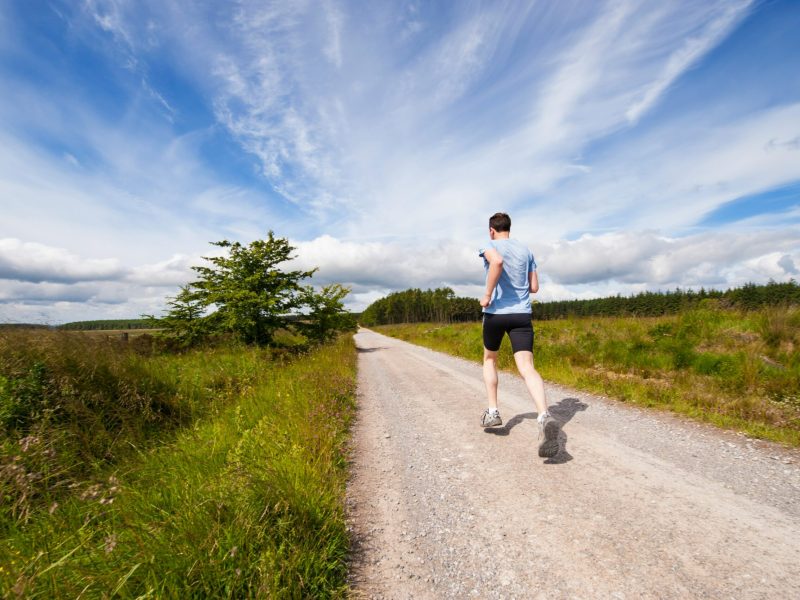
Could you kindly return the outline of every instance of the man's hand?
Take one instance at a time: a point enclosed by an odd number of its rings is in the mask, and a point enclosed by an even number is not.
[[[486,293],[481,299],[480,302],[481,307],[486,308],[491,304],[491,294]]]

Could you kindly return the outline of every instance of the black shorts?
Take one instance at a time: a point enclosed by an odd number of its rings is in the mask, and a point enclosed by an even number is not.
[[[483,342],[486,349],[492,351],[499,351],[504,334],[508,333],[511,343],[513,352],[526,351],[532,352],[534,336],[530,313],[500,314],[484,313],[483,320]]]

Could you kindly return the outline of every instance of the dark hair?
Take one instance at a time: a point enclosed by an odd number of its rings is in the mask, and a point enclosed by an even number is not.
[[[511,220],[508,214],[499,212],[493,215],[489,220],[489,226],[494,229],[498,232],[510,232],[511,224]]]

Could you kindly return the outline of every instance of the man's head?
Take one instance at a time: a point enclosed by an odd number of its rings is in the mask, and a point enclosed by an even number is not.
[[[506,233],[510,232],[511,220],[508,214],[499,212],[493,215],[489,220],[489,224],[490,230],[493,230],[498,233]]]

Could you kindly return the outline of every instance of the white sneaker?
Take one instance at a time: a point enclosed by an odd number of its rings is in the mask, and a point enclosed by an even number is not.
[[[502,420],[498,412],[492,412],[487,408],[484,412],[481,417],[481,427],[490,427],[502,425]]]

